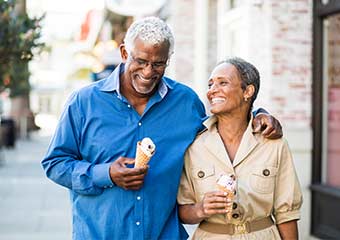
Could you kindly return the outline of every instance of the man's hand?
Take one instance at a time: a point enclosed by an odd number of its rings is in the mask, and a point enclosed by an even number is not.
[[[149,167],[139,168],[129,168],[125,165],[129,164],[133,164],[135,160],[130,158],[120,157],[115,161],[114,161],[110,167],[110,175],[111,179],[116,185],[121,187],[127,190],[137,190],[141,188],[143,184],[145,175],[146,175],[148,168]]]
[[[268,114],[263,113],[259,113],[254,117],[253,121],[253,125],[254,133],[261,133],[265,138],[272,139],[277,139],[282,137],[283,136],[282,129],[280,122],[275,118],[272,116]]]

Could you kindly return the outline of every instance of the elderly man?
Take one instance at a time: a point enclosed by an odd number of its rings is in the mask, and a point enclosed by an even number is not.
[[[203,105],[192,89],[163,76],[174,47],[174,40],[171,31],[164,21],[154,17],[150,17],[134,22],[130,27],[120,48],[122,62],[108,78],[81,89],[71,96],[61,118],[42,165],[49,178],[70,190],[73,215],[73,239],[186,239],[188,235],[178,219],[176,197],[183,165],[183,157],[186,150],[202,127],[202,121],[206,117]],[[155,142],[157,150],[149,163],[149,167],[133,168],[136,143],[144,137],[149,137]],[[266,127],[263,134],[269,137],[281,137],[281,129],[278,122],[270,116],[262,114],[257,119],[257,128]]]

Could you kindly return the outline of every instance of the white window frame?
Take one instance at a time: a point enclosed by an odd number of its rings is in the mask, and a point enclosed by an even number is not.
[[[248,54],[249,20],[248,22],[249,14],[249,4],[244,4],[235,8],[231,9],[228,2],[224,0],[218,0],[218,35],[217,48],[218,52],[217,59],[219,61],[229,56],[239,56],[244,58],[248,58]]]

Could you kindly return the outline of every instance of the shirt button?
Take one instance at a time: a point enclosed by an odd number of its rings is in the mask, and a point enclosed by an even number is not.
[[[141,197],[139,196],[137,196],[137,200],[141,200]]]
[[[138,222],[137,220],[136,225],[139,226],[140,224],[139,220]]]
[[[140,122],[137,124],[140,126],[143,124]]]
[[[264,169],[262,173],[263,173],[264,176],[269,176],[270,174],[270,170],[266,169]]]
[[[127,105],[128,108],[132,107],[130,106],[132,105]]]
[[[205,175],[206,174],[202,171],[199,171],[197,174],[197,175],[199,178],[203,178]]]

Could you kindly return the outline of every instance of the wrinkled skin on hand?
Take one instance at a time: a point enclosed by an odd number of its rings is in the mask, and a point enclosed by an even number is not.
[[[231,207],[232,202],[228,197],[227,199],[227,194],[221,191],[216,191],[212,192],[209,192],[204,195],[202,202],[199,203],[199,214],[201,218],[207,218],[213,215],[218,214],[224,214],[228,212],[228,210],[227,209]]]
[[[113,183],[114,183],[118,186],[126,190],[137,190],[141,188],[144,182],[144,178],[147,173],[148,169],[148,167],[138,168],[128,168],[127,165],[129,164],[133,164],[135,160],[131,158],[120,157],[110,165],[110,177]]]
[[[263,113],[259,113],[254,117],[253,122],[253,127],[254,133],[261,133],[265,138],[272,139],[277,139],[282,137],[283,136],[282,129],[280,122],[275,118],[272,116],[268,114]]]

